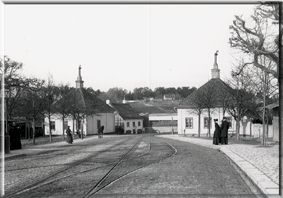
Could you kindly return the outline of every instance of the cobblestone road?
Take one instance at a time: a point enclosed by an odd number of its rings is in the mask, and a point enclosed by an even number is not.
[[[164,197],[168,196],[213,197],[255,197],[249,187],[230,163],[230,161],[220,152],[195,145],[172,140],[166,140],[157,137],[139,136],[118,136],[109,138],[87,140],[77,144],[54,146],[51,148],[47,146],[42,147],[41,151],[35,155],[30,154],[26,156],[13,159],[6,161],[6,192],[14,197],[93,197],[98,195],[106,197],[116,197],[120,195],[124,197],[142,196],[159,196]],[[123,161],[114,169],[107,179],[100,184],[103,188],[96,194],[88,193],[93,187],[113,166],[136,142],[139,143],[127,159]],[[177,148],[177,153],[173,155],[174,151],[173,147]],[[12,194],[16,192],[20,192],[17,194]]]

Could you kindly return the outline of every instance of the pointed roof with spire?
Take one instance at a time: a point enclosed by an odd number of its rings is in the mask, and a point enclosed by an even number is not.
[[[74,110],[81,111],[89,115],[91,114],[100,113],[114,113],[115,110],[108,105],[103,101],[97,97],[95,93],[93,93],[87,89],[84,88],[81,73],[81,66],[79,66],[79,70],[78,77],[76,81],[76,88],[71,88],[70,92],[68,94],[65,99],[60,99],[55,105],[59,105],[63,102],[68,102],[70,108]],[[67,97],[68,100],[66,100]]]
[[[217,61],[218,49],[214,55],[214,64],[212,69],[211,70],[211,79],[206,83],[193,92],[185,99],[180,104],[179,108],[192,108],[196,107],[194,102],[198,96],[199,97],[202,94],[209,91],[211,94],[211,101],[213,101],[212,107],[222,107],[223,105],[223,97],[227,97],[231,96],[232,93],[233,95],[233,90],[230,86],[220,79],[220,71],[218,67]]]

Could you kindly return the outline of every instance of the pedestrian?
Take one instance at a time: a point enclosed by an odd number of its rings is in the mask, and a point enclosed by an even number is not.
[[[102,139],[103,137],[104,126],[103,125],[99,128],[101,128],[100,131]]]
[[[67,137],[67,141],[66,139],[67,143],[72,144],[73,143],[73,139],[72,135],[71,131],[72,132],[70,128],[70,127],[69,125],[66,131]]]
[[[219,143],[221,131],[220,126],[218,124],[218,119],[214,119],[215,124],[215,128],[213,136],[213,144],[218,145]]]
[[[98,129],[98,138],[101,138],[102,137],[101,126],[99,126]]]
[[[227,117],[223,117],[223,120],[221,126],[221,144],[228,144],[228,135],[229,123],[226,118]]]

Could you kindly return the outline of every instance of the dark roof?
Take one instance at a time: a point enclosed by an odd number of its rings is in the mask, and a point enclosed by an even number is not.
[[[71,99],[68,101],[71,107],[69,108],[76,108],[87,113],[87,114],[104,113],[113,113],[114,111],[114,109],[113,109],[103,101],[100,99],[94,94],[89,92],[83,88],[72,88],[69,93],[66,97],[68,97]],[[58,101],[56,105],[60,104],[61,100],[62,102],[64,100],[62,99]]]
[[[129,104],[113,103],[111,104],[114,109],[116,109],[116,110],[120,116],[124,119],[143,119]]]
[[[209,93],[211,98],[212,98],[213,104],[212,106],[215,107],[221,107],[223,104],[223,97],[228,97],[232,95],[233,93],[233,89],[219,78],[213,78],[196,90],[190,94],[187,98],[182,101],[178,107],[179,108],[194,108],[195,106],[194,100],[195,101],[197,100],[195,99],[201,95],[201,94],[205,93]]]

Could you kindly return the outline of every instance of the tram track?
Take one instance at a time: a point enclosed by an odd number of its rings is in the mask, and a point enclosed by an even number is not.
[[[123,178],[137,171],[153,164],[159,163],[160,162],[171,157],[177,153],[177,149],[173,146],[167,142],[165,142],[166,146],[170,147],[168,148],[173,151],[171,154],[156,161],[148,163],[145,163],[144,165],[136,167],[129,171],[126,171],[126,173],[118,175],[115,179],[110,180],[110,182],[104,185],[101,184],[108,178],[108,177],[113,171],[120,163],[117,164],[110,169],[109,172],[106,173],[103,178],[102,178],[86,193],[83,197],[83,198],[87,198],[95,196],[98,192],[111,185]],[[124,156],[125,160],[124,158],[123,161],[126,161],[129,160],[125,158],[128,156]],[[154,146],[152,145],[150,146],[151,150],[154,149]],[[142,157],[145,155],[142,155],[138,157]],[[130,153],[132,149],[128,152],[129,153]],[[152,144],[151,142],[150,144]],[[130,157],[129,159],[131,159]]]
[[[10,193],[8,193],[4,196],[8,198],[17,196],[23,193],[31,190],[42,185],[42,184],[46,182],[50,179],[58,175],[67,171],[71,168],[75,167],[85,162],[86,159],[84,158],[69,164],[68,164],[64,167],[60,168],[59,170],[55,171],[47,176],[42,178],[42,177],[27,185],[26,185],[23,187]],[[95,153],[92,155],[88,156],[88,158],[92,158],[109,150],[113,149],[118,146],[127,142],[132,138],[128,137],[127,139],[118,142],[104,150],[100,151],[99,153]]]
[[[106,152],[111,152],[115,151],[118,146],[130,141],[135,141],[131,147],[127,151],[114,161],[110,163],[104,163],[109,161],[109,157],[107,158],[96,158],[97,154],[92,155],[86,159],[79,160],[74,163],[69,164],[69,166],[57,171],[46,177],[32,183],[25,187],[14,192],[4,197],[39,197],[37,196],[32,196],[35,194],[37,195],[41,193],[36,189],[48,188],[48,186],[56,186],[62,182],[69,178],[73,180],[83,174],[96,173],[92,171],[104,172],[105,171],[104,175],[99,175],[100,179],[93,185],[88,189],[84,189],[86,192],[76,196],[85,198],[88,197],[93,197],[103,189],[109,186],[128,175],[133,173],[152,164],[157,163],[174,155],[178,152],[173,146],[166,142],[162,142],[162,144],[157,144],[150,142],[151,146],[144,148],[142,153],[137,146],[142,142],[144,135],[137,140],[132,138],[128,138],[115,144],[108,148],[99,152],[100,155]],[[99,164],[100,163],[104,165],[89,168],[85,170],[80,170],[81,166],[86,164],[86,162],[90,166],[95,163]],[[70,173],[64,172],[71,168],[75,168],[75,171],[78,165],[78,171]],[[162,155],[157,157],[157,153],[161,151]],[[130,164],[129,168],[124,169],[129,164]],[[64,176],[60,176],[61,173]]]

